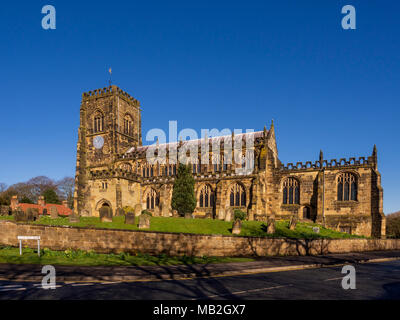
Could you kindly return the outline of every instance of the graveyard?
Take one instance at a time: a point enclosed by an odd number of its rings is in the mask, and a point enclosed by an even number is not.
[[[66,217],[39,216],[36,220],[22,222],[27,224],[54,226],[64,226],[84,228],[99,229],[136,230],[159,232],[182,233],[212,235],[259,237],[301,239],[334,239],[357,238],[363,238],[362,236],[352,235],[325,228],[323,226],[310,222],[300,221],[291,225],[291,221],[287,220],[271,221],[244,221],[238,220],[233,221],[216,220],[208,219],[194,219],[179,217],[154,217],[143,213],[142,215],[134,217],[133,221],[127,222],[128,215],[124,216],[116,216],[106,219],[102,219],[99,217],[80,217],[78,222],[71,222],[70,218]],[[6,220],[15,221],[15,215],[8,216],[0,216],[0,220]],[[141,218],[148,219],[148,225],[143,227],[139,226]],[[241,225],[239,230],[234,230],[235,223],[239,221]],[[270,230],[273,224],[275,230]]]

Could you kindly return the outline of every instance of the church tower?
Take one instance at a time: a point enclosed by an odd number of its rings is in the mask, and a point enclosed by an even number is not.
[[[105,88],[83,93],[80,111],[80,125],[78,135],[75,186],[74,206],[75,214],[82,214],[85,204],[85,199],[90,196],[90,192],[87,182],[89,173],[87,168],[110,168],[119,156],[133,146],[142,146],[141,119],[141,110],[139,101],[135,99],[115,85]]]

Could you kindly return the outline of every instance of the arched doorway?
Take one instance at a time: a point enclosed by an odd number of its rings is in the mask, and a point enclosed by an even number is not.
[[[113,208],[111,202],[103,198],[99,201],[97,203],[94,209],[95,215],[100,216],[100,209],[103,207],[109,207],[113,212]]]

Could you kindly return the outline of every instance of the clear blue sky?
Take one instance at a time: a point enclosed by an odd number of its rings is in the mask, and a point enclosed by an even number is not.
[[[400,2],[391,0],[347,1],[332,0],[328,1],[159,1],[29,1],[4,1],[0,8],[1,108],[1,135],[0,180],[10,185],[38,175],[46,175],[55,179],[74,175],[81,92],[107,86],[109,66],[113,67],[113,82],[141,101],[143,109],[143,134],[153,128],[168,129],[168,120],[178,120],[178,129],[193,128],[199,132],[203,128],[236,128],[260,130],[275,119],[280,160],[286,162],[317,160],[320,148],[324,151],[326,159],[370,155],[375,143],[378,148],[379,169],[382,174],[385,214],[399,209],[400,156],[398,131],[400,87],[399,41],[400,37]],[[41,28],[41,8],[47,4],[54,5],[57,11],[57,30],[47,32]],[[357,13],[357,30],[341,29],[341,8],[348,3],[354,5]]]

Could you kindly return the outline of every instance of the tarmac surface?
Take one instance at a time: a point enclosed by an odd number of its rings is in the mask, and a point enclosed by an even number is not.
[[[400,299],[400,251],[381,251],[374,252],[319,256],[289,257],[273,257],[254,262],[221,264],[199,265],[140,267],[76,267],[56,266],[56,288],[48,291],[42,288],[41,266],[17,265],[0,265],[0,300],[79,300],[83,299],[102,300],[215,300],[223,299],[236,300],[302,299],[300,300],[316,299],[331,300]],[[356,271],[356,289],[343,290],[342,279],[347,274],[342,274],[343,265],[353,265]]]

